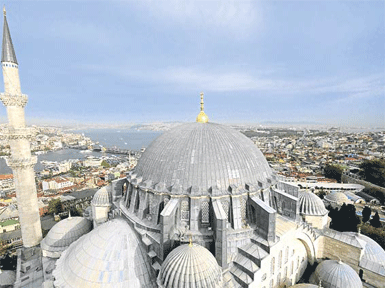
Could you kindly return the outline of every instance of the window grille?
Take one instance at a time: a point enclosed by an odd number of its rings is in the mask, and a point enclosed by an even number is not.
[[[205,202],[202,202],[201,206],[202,216],[202,223],[206,223],[205,224],[209,223],[209,203],[207,201],[203,201]]]
[[[182,201],[181,206],[181,220],[184,221],[189,221],[189,205],[188,201]]]

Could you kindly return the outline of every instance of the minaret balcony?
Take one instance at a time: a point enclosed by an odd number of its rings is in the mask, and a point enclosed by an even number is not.
[[[13,169],[18,168],[34,167],[34,166],[37,162],[37,156],[31,156],[30,158],[14,159],[12,157],[7,159],[7,165]]]
[[[12,95],[7,93],[0,93],[0,100],[3,102],[4,106],[18,106],[25,107],[28,101],[28,96],[25,94]]]
[[[2,137],[9,140],[26,139],[31,140],[33,135],[32,129],[30,128],[17,128],[9,127],[5,129],[4,130],[4,137]]]

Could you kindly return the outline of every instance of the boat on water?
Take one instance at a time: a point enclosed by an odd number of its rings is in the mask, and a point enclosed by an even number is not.
[[[93,151],[88,149],[86,150],[81,150],[80,153],[90,153]]]

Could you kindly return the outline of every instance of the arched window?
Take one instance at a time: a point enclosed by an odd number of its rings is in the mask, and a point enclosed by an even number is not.
[[[290,268],[291,272],[290,270],[290,275],[293,275],[294,271],[294,261],[291,261],[291,270]]]
[[[274,286],[274,281],[275,280],[271,279],[270,284],[270,288],[273,288]]]
[[[275,258],[273,257],[271,261],[271,275],[274,275],[275,271]]]
[[[189,221],[189,202],[185,200],[181,202],[181,220],[184,221]]]
[[[359,276],[362,281],[363,279],[363,275],[364,273],[362,269],[360,269],[359,272]]]
[[[222,201],[221,202],[221,203],[225,213],[226,213],[227,219],[228,221],[229,219],[229,206],[230,208],[229,203],[229,201],[225,200],[224,200]]]
[[[277,277],[277,285],[279,286],[281,283],[281,273],[279,273]]]
[[[201,203],[202,222],[202,223],[206,224],[210,223],[209,220],[209,203],[206,201],[205,201]]]
[[[153,199],[154,197],[153,193],[149,193],[148,195],[149,207],[148,212],[149,210],[148,214],[152,215],[154,212],[153,201],[154,203]]]
[[[287,266],[285,266],[284,271],[284,276],[283,274],[284,277],[282,278],[286,279],[287,277]]]
[[[282,249],[279,253],[278,264],[278,268],[281,269],[282,265]]]
[[[166,206],[169,201],[169,198],[165,197],[167,198],[164,198],[164,208]]]
[[[240,200],[241,208],[241,216],[242,220],[246,220],[246,199],[245,197],[241,197],[241,202]]]
[[[285,256],[285,265],[288,261],[289,255],[289,247],[286,247]]]

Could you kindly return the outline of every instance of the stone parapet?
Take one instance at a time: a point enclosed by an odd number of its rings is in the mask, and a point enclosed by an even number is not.
[[[7,159],[7,165],[13,169],[21,168],[32,167],[37,163],[37,156],[31,156],[30,158],[16,159],[11,158]]]
[[[32,130],[31,128],[14,128],[10,127],[6,129],[5,128],[5,132],[2,136],[3,139],[12,140],[22,139],[26,139],[31,140],[33,135]]]
[[[25,94],[13,95],[6,93],[0,93],[0,100],[3,102],[4,106],[18,106],[25,107],[28,101],[28,96]]]

